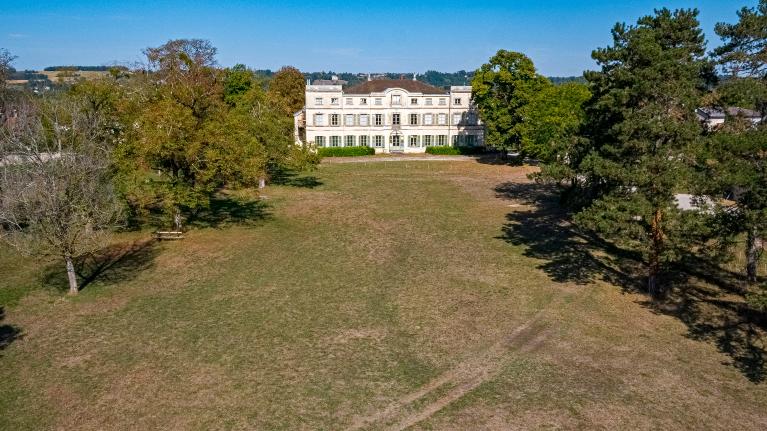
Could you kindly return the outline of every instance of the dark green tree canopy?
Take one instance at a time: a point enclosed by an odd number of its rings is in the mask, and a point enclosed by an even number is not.
[[[733,76],[745,76],[761,78],[767,77],[767,0],[760,0],[756,8],[743,7],[738,13],[739,20],[736,24],[718,23],[715,28],[715,32],[724,40],[724,44],[714,50],[714,54],[727,72]]]

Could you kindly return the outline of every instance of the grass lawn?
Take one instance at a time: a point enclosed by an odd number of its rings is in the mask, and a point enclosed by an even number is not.
[[[0,429],[528,429],[532,428],[689,429],[767,429],[767,387],[764,380],[762,329],[739,319],[740,297],[690,278],[682,294],[659,307],[627,287],[619,265],[568,229],[542,188],[526,181],[527,168],[462,161],[324,164],[308,178],[288,178],[266,189],[263,201],[249,201],[244,193],[202,218],[183,241],[153,243],[146,233],[127,233],[102,259],[87,263],[88,283],[77,298],[67,297],[54,286],[65,286],[60,269],[38,260],[20,258],[6,250],[0,252],[0,297],[5,309],[0,328]]]

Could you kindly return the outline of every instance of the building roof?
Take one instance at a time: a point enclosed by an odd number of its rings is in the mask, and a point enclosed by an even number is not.
[[[708,107],[698,108],[698,113],[709,119],[724,119],[728,115],[732,117],[741,116],[745,118],[761,118],[761,114],[756,111],[748,109],[736,107],[729,107],[724,110]]]
[[[435,94],[443,95],[448,93],[447,91],[416,80],[404,79],[378,79],[376,80],[366,81],[360,84],[347,88],[344,92],[346,94],[366,94],[382,92],[388,89],[395,88],[400,88],[412,93]]]

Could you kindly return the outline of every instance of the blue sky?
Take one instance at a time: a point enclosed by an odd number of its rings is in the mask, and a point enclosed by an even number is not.
[[[717,21],[735,22],[737,10],[744,6],[755,6],[758,0],[649,1],[645,0],[545,1],[405,1],[392,0],[375,2],[334,0],[307,2],[289,0],[275,1],[97,1],[93,0],[31,1],[0,0],[0,45],[19,57],[14,65],[19,69],[39,69],[46,66],[67,64],[100,65],[141,60],[141,49],[175,38],[202,38],[211,40],[219,50],[218,61],[225,66],[242,63],[254,68],[278,68],[283,65],[292,65],[306,71],[397,72],[450,71],[475,69],[499,49],[521,51],[530,56],[542,73],[552,76],[580,75],[584,69],[594,67],[589,55],[593,48],[610,44],[610,30],[617,21],[631,22],[659,7],[697,7],[701,12],[700,19],[709,39],[709,49],[719,43],[712,29]]]

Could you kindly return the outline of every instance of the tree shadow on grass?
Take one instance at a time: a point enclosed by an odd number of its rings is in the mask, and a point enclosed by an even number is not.
[[[275,168],[270,171],[270,182],[273,184],[293,187],[306,188],[312,189],[321,186],[323,183],[315,176],[306,174],[293,170],[285,168]]]
[[[152,267],[154,260],[161,251],[155,239],[144,239],[126,243],[111,245],[100,250],[77,259],[75,263],[75,268],[81,291],[96,281],[107,286],[131,280],[144,271]],[[46,269],[43,276],[43,284],[61,291],[68,289],[67,275],[63,264],[57,261]]]
[[[587,232],[580,231],[573,225],[567,212],[561,208],[556,188],[532,183],[506,183],[496,187],[497,196],[519,206],[520,210],[508,214],[501,239],[515,245],[525,247],[523,255],[544,261],[539,266],[553,281],[585,284],[601,280],[631,292],[645,293],[645,270],[638,255],[621,249]],[[723,353],[729,357],[727,364],[733,366],[752,382],[761,383],[767,379],[765,336],[767,328],[764,314],[753,309],[744,301],[741,277],[699,256],[686,256],[676,271],[666,272],[661,281],[671,288],[669,295],[661,300],[648,299],[640,303],[654,312],[675,317],[686,324],[691,339],[713,343]]]
[[[198,228],[220,228],[229,225],[253,225],[271,217],[268,204],[261,200],[240,197],[227,194],[220,194],[211,199],[210,206],[205,209],[201,209],[189,216],[185,225]]]
[[[22,338],[23,336],[21,329],[15,325],[11,324],[2,323],[5,319],[5,314],[4,307],[0,307],[0,352],[5,349],[11,344],[15,341]]]

